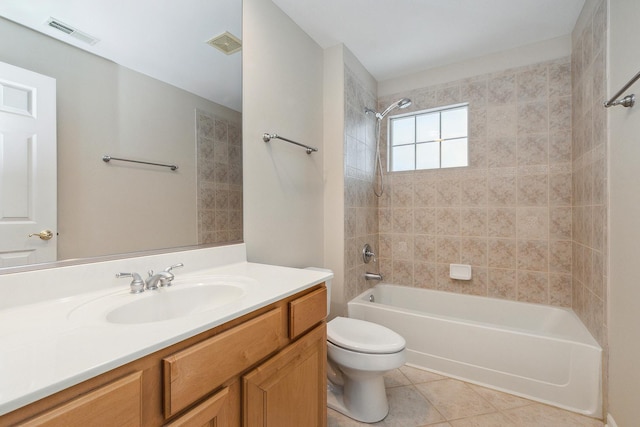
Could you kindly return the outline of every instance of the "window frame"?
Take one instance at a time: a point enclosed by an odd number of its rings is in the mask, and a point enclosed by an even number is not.
[[[469,102],[463,102],[449,105],[394,115],[387,118],[387,172],[405,172],[435,170],[469,167]],[[417,136],[418,130],[416,125],[418,117],[426,114],[439,113],[439,122],[438,126],[439,136],[442,136],[442,113],[449,110],[458,109],[462,107],[466,108],[467,118],[467,130],[465,136],[445,139],[441,138],[429,141],[418,141]],[[466,164],[458,166],[448,166],[442,167],[442,142],[459,140],[465,138],[467,142],[466,157]],[[408,117],[413,117],[414,123],[414,135],[412,143],[393,145],[392,136],[392,120],[405,118]],[[419,161],[417,154],[417,149],[420,144],[438,143],[438,150],[439,154],[438,163],[438,167],[430,168],[416,168]],[[395,170],[392,169],[393,161],[393,147],[413,146],[414,156],[413,165],[413,169]]]

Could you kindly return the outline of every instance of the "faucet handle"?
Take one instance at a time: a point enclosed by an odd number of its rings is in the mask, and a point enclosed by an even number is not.
[[[183,267],[184,265],[183,263],[179,263],[168,267],[163,271],[168,274],[160,280],[160,286],[167,286],[167,287],[172,285],[172,281],[175,277],[171,270],[177,268]]]
[[[374,253],[372,248],[368,243],[364,245],[362,252],[362,257],[365,264],[369,263],[372,259],[375,264],[377,262],[375,253]]]
[[[183,267],[184,265],[183,263],[180,263],[176,264],[166,268],[164,271],[166,272],[170,272],[173,269]]]
[[[117,279],[118,278],[130,277],[133,279],[130,284],[131,291],[130,292],[135,294],[144,292],[145,286],[145,282],[138,273],[118,273],[115,275]]]

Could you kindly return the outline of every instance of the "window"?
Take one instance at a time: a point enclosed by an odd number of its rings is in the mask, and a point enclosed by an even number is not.
[[[406,115],[390,116],[389,123],[389,171],[401,171],[458,167],[468,166],[468,104],[464,104],[423,111]]]

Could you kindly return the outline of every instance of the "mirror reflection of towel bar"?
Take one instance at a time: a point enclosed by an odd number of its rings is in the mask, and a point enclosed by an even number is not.
[[[102,158],[103,161],[106,162],[113,160],[128,162],[143,164],[158,166],[170,168],[173,171],[177,170],[178,166],[177,165],[169,164],[165,164],[150,162],[135,160],[121,158],[113,157],[108,155],[104,155]]]
[[[297,145],[306,149],[307,154],[311,154],[313,152],[317,152],[318,150],[317,148],[308,146],[292,140],[282,137],[277,134],[273,134],[265,133],[263,135],[263,141],[266,143],[270,141],[272,139],[279,139]]]

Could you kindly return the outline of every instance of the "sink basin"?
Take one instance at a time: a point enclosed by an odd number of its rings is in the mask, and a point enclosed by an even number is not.
[[[182,318],[218,308],[241,300],[253,285],[253,281],[238,279],[207,278],[183,283],[176,283],[172,286],[151,291],[147,290],[141,294],[132,294],[124,290],[119,291],[98,297],[77,307],[69,313],[68,318],[82,320],[95,319],[114,324],[123,324],[130,325],[166,321]]]
[[[241,298],[245,293],[242,288],[230,285],[203,285],[165,292],[161,289],[149,297],[131,302],[114,309],[106,314],[106,320],[111,323],[130,324],[154,322],[178,318],[224,305]]]

